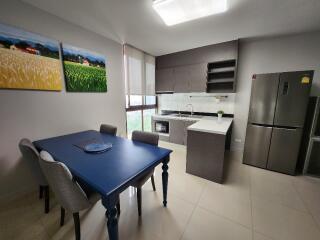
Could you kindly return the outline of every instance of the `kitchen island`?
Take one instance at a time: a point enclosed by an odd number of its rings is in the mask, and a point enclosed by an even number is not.
[[[191,125],[187,129],[187,157],[186,172],[221,184],[223,181],[224,164],[225,160],[225,150],[230,148],[230,140],[231,132],[232,118],[222,118],[220,123],[216,117],[204,117],[199,121]]]
[[[156,114],[152,116],[152,131],[159,133],[161,140],[177,144],[186,145],[187,147],[187,161],[186,172],[215,182],[222,183],[223,179],[224,161],[225,151],[230,148],[232,124],[234,118],[223,117],[220,123],[218,122],[218,118],[213,116],[208,116],[180,114],[176,114],[162,115]],[[164,133],[160,132],[162,128],[157,129],[157,123],[163,124],[165,123]]]

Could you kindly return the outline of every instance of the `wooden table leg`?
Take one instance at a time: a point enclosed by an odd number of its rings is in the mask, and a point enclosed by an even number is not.
[[[169,169],[168,164],[170,158],[168,157],[170,156],[166,157],[163,161],[163,163],[162,170],[163,168],[162,177],[163,193],[163,204],[165,208],[167,205],[167,197],[168,181],[168,167]]]
[[[116,208],[118,196],[116,197],[112,197],[112,199],[102,199],[102,203],[106,209],[106,214],[105,214],[107,221],[107,226],[108,230],[109,240],[119,240],[118,223],[118,215],[117,206]]]

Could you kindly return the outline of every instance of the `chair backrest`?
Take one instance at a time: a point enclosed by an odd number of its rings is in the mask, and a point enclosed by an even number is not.
[[[19,144],[19,148],[23,158],[27,163],[28,166],[32,172],[36,180],[39,185],[44,186],[48,185],[47,181],[40,167],[39,162],[39,153],[30,140],[25,138],[20,140]]]
[[[159,136],[157,133],[146,132],[140,131],[133,131],[132,134],[132,140],[134,141],[138,141],[149,144],[153,145],[158,146]]]
[[[103,133],[105,133],[110,134],[115,136],[117,133],[117,128],[118,127],[107,124],[101,124],[100,128],[100,132]]]
[[[40,151],[40,165],[49,183],[50,188],[52,189],[60,204],[64,208],[69,211],[73,213],[78,212],[91,206],[85,193],[76,181],[74,181],[71,173],[65,164],[54,160],[52,156],[46,151]]]

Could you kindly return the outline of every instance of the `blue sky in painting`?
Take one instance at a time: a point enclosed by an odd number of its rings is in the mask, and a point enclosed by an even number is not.
[[[17,41],[22,40],[32,44],[39,43],[46,46],[52,50],[58,51],[59,49],[59,45],[58,41],[52,40],[48,38],[29,32],[13,27],[7,26],[9,25],[0,24],[0,38],[5,39],[9,39],[14,42],[19,42]]]
[[[62,47],[63,55],[67,54],[80,55],[92,61],[99,61],[105,63],[106,57],[102,55],[96,53],[83,49],[75,47],[70,45],[64,44],[62,44]]]

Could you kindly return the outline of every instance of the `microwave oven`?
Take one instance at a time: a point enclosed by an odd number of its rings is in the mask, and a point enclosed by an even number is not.
[[[155,132],[162,133],[169,133],[169,122],[167,121],[155,121]]]

